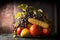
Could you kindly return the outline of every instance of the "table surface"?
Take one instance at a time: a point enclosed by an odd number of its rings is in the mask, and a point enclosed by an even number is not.
[[[0,40],[57,40],[55,36],[55,38],[13,38],[13,34],[1,34],[0,36]]]

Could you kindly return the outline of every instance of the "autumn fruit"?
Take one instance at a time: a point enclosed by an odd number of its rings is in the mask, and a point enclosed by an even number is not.
[[[20,35],[23,28],[24,27],[18,27],[17,30],[17,35]]]
[[[27,37],[31,34],[30,33],[29,29],[25,28],[22,30],[22,31],[20,36],[23,37]]]
[[[38,20],[34,18],[29,18],[28,21],[29,22],[32,24],[35,24],[39,26],[40,27],[45,28],[49,28],[49,24],[40,20]]]
[[[43,29],[43,35],[45,36],[49,34],[50,33],[50,29]]]
[[[30,28],[32,24],[28,23],[30,24],[27,24],[27,28],[29,29]]]
[[[38,26],[34,24],[34,26],[33,24],[30,28],[30,34],[33,36],[39,36],[41,31],[40,30]]]

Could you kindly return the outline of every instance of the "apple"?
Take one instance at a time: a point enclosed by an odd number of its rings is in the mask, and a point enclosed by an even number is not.
[[[45,36],[49,34],[50,33],[50,29],[46,28],[47,29],[43,29],[43,35]]]
[[[22,30],[23,30],[23,27],[18,27],[17,30],[17,35],[20,35]]]
[[[35,24],[31,26],[30,29],[30,34],[34,37],[35,36],[39,36],[41,32],[40,28]]]
[[[30,33],[29,29],[25,28],[21,31],[21,35],[19,36],[24,37],[29,37]]]

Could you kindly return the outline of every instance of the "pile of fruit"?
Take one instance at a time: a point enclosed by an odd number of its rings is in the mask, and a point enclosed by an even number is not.
[[[16,19],[14,26],[15,30],[14,28],[14,33],[13,37],[19,36],[20,37],[36,37],[41,35],[45,36],[49,34],[50,32],[51,31],[49,26],[50,26],[46,17],[45,15],[44,17],[44,13],[42,9],[38,9],[38,10],[33,7],[26,4],[22,4],[17,7],[22,11],[17,12],[17,14],[15,16],[15,21]]]

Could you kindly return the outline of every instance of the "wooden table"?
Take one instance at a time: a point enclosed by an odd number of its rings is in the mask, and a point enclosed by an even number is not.
[[[13,38],[13,34],[4,34],[0,35],[0,40],[57,40],[57,36],[46,38]]]

